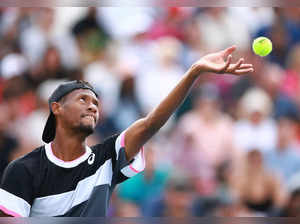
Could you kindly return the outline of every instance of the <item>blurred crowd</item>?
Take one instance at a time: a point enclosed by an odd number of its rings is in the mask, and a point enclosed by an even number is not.
[[[146,171],[119,185],[113,195],[108,216],[119,217],[152,216],[158,217],[213,216],[231,217],[252,216],[296,216],[300,214],[300,96],[300,8],[204,8],[178,7],[162,8],[138,7],[61,8],[0,8],[0,176],[9,162],[31,151],[42,144],[41,136],[48,114],[48,98],[57,85],[66,80],[82,79],[91,83],[99,93],[101,102],[101,118],[95,132],[87,141],[90,145],[103,140],[110,135],[124,130],[134,121],[144,116],[160,102],[177,83],[191,64],[205,54],[223,49],[234,44],[238,47],[233,58],[241,56],[254,65],[255,72],[241,77],[227,75],[203,74],[197,81],[185,101],[162,129],[146,145]],[[259,36],[267,36],[273,41],[273,51],[268,57],[254,56],[251,47],[252,40]]]

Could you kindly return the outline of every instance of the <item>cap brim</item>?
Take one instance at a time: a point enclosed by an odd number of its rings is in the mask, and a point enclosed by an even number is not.
[[[47,143],[48,143],[54,140],[55,136],[56,126],[56,122],[54,114],[51,111],[50,114],[48,118],[45,126],[43,131],[42,140]]]

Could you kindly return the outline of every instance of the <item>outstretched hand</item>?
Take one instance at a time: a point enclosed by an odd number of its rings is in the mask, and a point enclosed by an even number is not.
[[[235,50],[237,46],[232,46],[224,50],[214,53],[208,54],[203,57],[195,63],[192,67],[192,69],[198,70],[200,72],[211,72],[215,73],[222,74],[226,73],[236,75],[242,75],[254,71],[253,66],[252,64],[248,64],[244,63],[244,59],[240,58],[236,63],[231,63],[232,61],[232,54]]]

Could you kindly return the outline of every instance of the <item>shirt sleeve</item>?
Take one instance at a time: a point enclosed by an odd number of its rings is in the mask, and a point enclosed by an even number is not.
[[[116,153],[117,161],[121,162],[120,166],[121,170],[120,168],[121,173],[127,177],[132,177],[138,173],[143,171],[145,167],[144,148],[142,147],[139,152],[134,158],[132,161],[128,162],[126,158],[125,149],[125,131],[118,136],[118,137],[115,144]],[[123,160],[127,161],[125,162],[127,163],[122,163]]]
[[[106,155],[107,159],[108,157],[112,159],[112,167],[113,171],[112,182],[113,185],[118,184],[137,174],[138,173],[143,171],[145,167],[144,150],[143,146],[137,155],[130,161],[127,160],[125,150],[125,131],[118,135],[117,135],[109,139],[111,148],[111,150],[107,150],[106,152],[109,152],[109,155]]]
[[[3,175],[0,187],[0,210],[5,213],[14,217],[29,217],[32,201],[32,183],[33,181],[31,175],[27,171],[23,164],[17,161],[14,161],[8,165]]]

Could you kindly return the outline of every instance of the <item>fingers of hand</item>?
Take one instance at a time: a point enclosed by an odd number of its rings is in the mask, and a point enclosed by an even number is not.
[[[253,68],[253,65],[251,64],[241,64],[239,68],[238,69],[252,68]]]
[[[253,65],[251,64],[240,64],[240,66],[239,66],[232,71],[234,72],[239,71],[237,72],[243,71],[241,72],[246,71],[243,73],[252,72],[254,71]]]
[[[230,66],[232,58],[232,55],[229,55],[227,58],[227,59],[225,66],[221,69],[220,73],[221,71],[223,73],[225,71],[227,71]]]
[[[252,67],[250,68],[236,69],[236,70],[232,72],[232,74],[239,75],[247,74],[247,73],[255,71],[254,70]]]
[[[244,60],[243,58],[240,58],[238,62],[235,64],[230,65],[228,69],[227,68],[227,72],[232,72],[238,69],[240,69],[240,66],[243,64]]]
[[[228,48],[224,50],[224,58],[226,58],[235,51],[236,47],[234,44],[233,46],[229,47]]]

